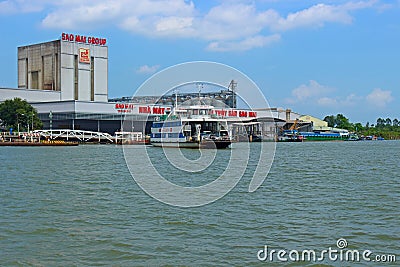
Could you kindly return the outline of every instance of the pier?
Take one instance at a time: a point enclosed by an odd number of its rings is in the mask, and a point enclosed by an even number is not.
[[[46,139],[55,140],[77,141],[83,143],[114,143],[114,138],[110,134],[101,132],[97,132],[81,130],[61,129],[54,130],[37,130],[33,131],[34,134],[38,134]]]

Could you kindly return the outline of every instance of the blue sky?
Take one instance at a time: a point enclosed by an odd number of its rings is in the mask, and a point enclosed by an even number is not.
[[[0,72],[0,87],[17,87],[17,46],[58,39],[62,32],[102,37],[107,38],[109,49],[109,97],[130,96],[147,79],[154,73],[167,67],[184,62],[202,60],[219,62],[236,68],[250,77],[260,88],[272,107],[290,108],[300,114],[309,114],[322,118],[327,115],[342,113],[354,122],[375,122],[378,117],[400,118],[399,110],[400,98],[400,1],[366,0],[348,1],[344,0],[330,1],[264,0],[257,1],[233,0],[224,1],[144,0],[87,1],[69,0],[32,0],[0,1]]]

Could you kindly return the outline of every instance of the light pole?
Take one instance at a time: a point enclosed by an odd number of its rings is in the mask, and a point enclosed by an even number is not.
[[[49,123],[50,125],[49,124],[50,128],[50,139],[52,139],[52,121],[53,115],[51,110],[49,113],[49,121],[50,119]]]
[[[19,114],[17,111],[17,125],[18,139],[19,137]]]
[[[30,131],[29,118],[29,116],[27,116],[27,128],[28,134]]]
[[[49,125],[51,131],[52,129],[52,121],[53,115],[51,110],[49,114],[49,120],[50,118]]]
[[[20,115],[17,111],[17,121],[18,135],[18,139],[20,135],[20,126],[19,119],[19,115],[23,116],[26,114],[21,113]]]
[[[32,111],[31,116],[31,129],[33,132],[34,128],[34,114]]]

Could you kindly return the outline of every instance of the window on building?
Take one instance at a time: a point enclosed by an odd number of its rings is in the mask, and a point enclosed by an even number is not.
[[[32,81],[31,86],[32,89],[38,89],[39,85],[39,72],[37,71],[32,71],[31,73],[31,77]]]
[[[28,65],[29,67],[28,62],[28,58],[26,58],[25,61],[25,88],[28,88],[28,76],[29,78],[28,73],[29,75],[28,70],[29,72]]]

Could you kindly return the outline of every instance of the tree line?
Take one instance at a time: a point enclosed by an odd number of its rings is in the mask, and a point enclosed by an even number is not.
[[[37,129],[41,129],[43,127],[43,123],[39,118],[36,109],[31,106],[27,101],[19,98],[15,98],[13,99],[7,100],[0,104],[0,125],[3,130],[8,131],[12,128],[14,132],[21,131],[25,131]]]
[[[324,119],[328,124],[329,127],[333,127],[350,130],[350,132],[354,132],[359,135],[370,136],[380,136],[386,139],[400,139],[400,121],[396,118],[393,119],[389,118],[378,118],[376,123],[371,124],[368,122],[364,125],[358,122],[354,123],[350,122],[348,118],[347,118],[342,114],[335,115],[330,115],[325,117]]]

